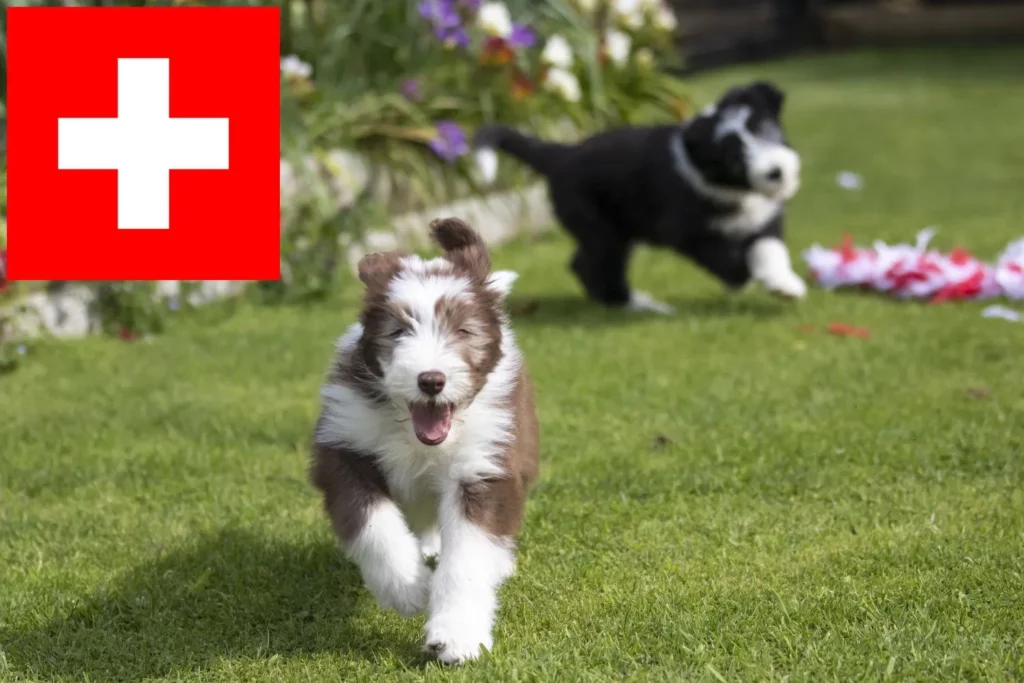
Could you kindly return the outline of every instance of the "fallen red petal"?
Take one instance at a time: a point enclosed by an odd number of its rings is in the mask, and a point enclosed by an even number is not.
[[[857,256],[857,252],[852,235],[848,233],[844,233],[839,249],[837,250],[841,257],[843,263],[850,263],[856,260]]]
[[[861,338],[870,338],[870,332],[866,329],[857,327],[844,323],[830,323],[827,328],[828,332],[834,335],[841,336],[847,336]]]

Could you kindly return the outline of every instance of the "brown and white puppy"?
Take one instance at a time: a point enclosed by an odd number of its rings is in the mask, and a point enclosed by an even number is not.
[[[365,584],[381,605],[408,617],[427,608],[425,649],[449,664],[478,658],[482,647],[491,649],[499,585],[515,571],[514,537],[520,526],[527,489],[538,471],[538,427],[529,376],[502,305],[517,274],[506,271],[491,272],[486,246],[475,231],[459,219],[432,222],[431,233],[445,253],[431,260],[391,253],[367,255],[359,264],[359,277],[367,288],[361,317],[338,342],[334,362],[321,392],[322,404],[314,435],[311,481],[323,492],[326,510],[346,555],[360,567]],[[439,554],[436,570],[431,572],[424,559]]]

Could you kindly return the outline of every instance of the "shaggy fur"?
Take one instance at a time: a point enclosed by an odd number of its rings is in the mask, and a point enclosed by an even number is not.
[[[499,585],[514,572],[514,537],[521,524],[527,491],[538,469],[538,429],[530,379],[502,305],[516,274],[491,271],[488,253],[480,236],[462,221],[450,219],[432,223],[432,234],[445,253],[432,261],[393,253],[368,255],[359,263],[359,277],[367,288],[360,320],[340,339],[327,380],[321,390],[322,406],[315,430],[311,474],[312,482],[323,493],[325,509],[348,557],[360,567],[365,584],[381,605],[408,616],[428,608],[425,648],[449,664],[473,659],[491,646]],[[424,559],[438,554],[437,571],[431,572]]]
[[[537,140],[500,125],[481,127],[475,138],[478,162],[485,176],[492,179],[497,170],[497,150],[515,157],[546,177],[554,213],[578,244],[570,266],[591,298],[603,304],[669,312],[671,308],[629,288],[626,273],[631,250],[638,242],[672,249],[690,259],[735,290],[753,278],[774,293],[798,299],[807,291],[802,279],[793,272],[783,240],[783,207],[799,188],[800,159],[785,139],[780,120],[784,94],[771,83],[758,82],[728,91],[718,102],[682,125],[616,128],[572,145]]]

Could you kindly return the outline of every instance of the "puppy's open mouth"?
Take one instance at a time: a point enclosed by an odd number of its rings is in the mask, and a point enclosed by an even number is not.
[[[418,439],[424,444],[433,446],[442,443],[447,437],[451,427],[454,410],[453,403],[417,403],[409,404],[410,412],[414,431]]]

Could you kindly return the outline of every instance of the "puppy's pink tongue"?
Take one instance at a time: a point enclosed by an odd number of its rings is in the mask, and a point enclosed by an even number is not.
[[[450,430],[452,420],[453,408],[451,404],[440,405],[415,403],[410,405],[410,411],[414,430],[418,439],[426,445],[438,445],[445,440]]]

